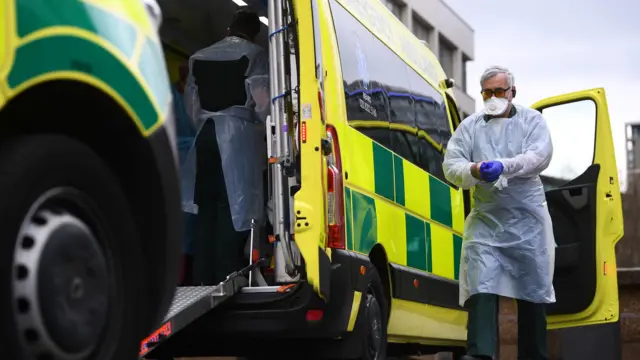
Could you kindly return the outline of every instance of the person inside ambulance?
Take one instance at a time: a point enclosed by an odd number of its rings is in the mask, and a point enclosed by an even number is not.
[[[189,59],[189,72],[185,94],[185,106],[197,132],[194,149],[188,156],[187,163],[182,169],[183,207],[197,214],[193,247],[194,256],[191,276],[193,283],[204,285],[216,284],[225,279],[227,275],[247,265],[243,252],[244,246],[250,234],[252,219],[260,227],[265,221],[264,186],[264,171],[267,165],[265,130],[264,121],[270,107],[268,72],[268,53],[254,42],[261,29],[261,24],[257,14],[244,8],[235,14],[228,29],[228,36],[216,43],[195,53]]]
[[[193,145],[196,133],[188,116],[184,104],[184,92],[188,75],[188,63],[184,62],[179,65],[178,70],[178,79],[171,87],[172,91],[174,111],[176,122],[177,145],[179,156],[179,163],[181,166],[185,163],[187,156]],[[195,225],[195,215],[188,212],[183,212],[183,254],[182,261],[183,265],[181,269],[180,285],[190,283],[189,273],[184,270],[191,267],[193,251],[193,241]]]
[[[177,143],[179,155],[179,160],[180,164],[184,163],[187,155],[193,143],[193,140],[196,134],[185,108],[184,101],[184,94],[189,71],[188,63],[184,62],[179,65],[178,70],[178,79],[171,87],[173,99],[174,112],[176,121],[176,127]]]
[[[459,126],[448,143],[443,166],[446,178],[464,189],[474,188],[475,206],[465,221],[463,246],[460,264],[460,305],[469,309],[467,355],[463,359],[492,359],[496,351],[498,296],[516,299],[518,311],[518,359],[547,360],[547,330],[545,304],[555,303],[555,292],[552,284],[554,267],[555,245],[550,215],[548,210],[540,174],[549,165],[553,151],[550,132],[540,112],[511,103],[516,94],[513,75],[506,68],[495,66],[486,70],[481,77],[484,111],[468,116]]]

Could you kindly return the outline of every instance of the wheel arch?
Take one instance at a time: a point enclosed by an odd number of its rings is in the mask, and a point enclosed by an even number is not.
[[[150,140],[142,135],[135,122],[113,98],[101,90],[87,83],[69,80],[51,80],[28,88],[9,100],[0,111],[0,139],[31,134],[54,133],[72,137],[88,145],[106,162],[119,180],[131,207],[141,238],[145,258],[141,260],[140,271],[146,271],[146,277],[149,285],[147,291],[150,308],[147,321],[149,329],[161,320],[173,297],[173,291],[169,291],[177,283],[179,244],[171,238],[176,234],[167,234],[166,227],[156,225],[174,221],[170,205],[165,203],[167,190],[159,179],[162,175],[160,168],[161,164]],[[169,145],[169,138],[162,128],[155,131],[165,138],[160,140]],[[175,259],[171,258],[170,248],[174,250]]]
[[[390,311],[393,297],[392,294],[392,281],[389,263],[387,255],[383,245],[379,243],[374,245],[369,254],[369,258],[371,262],[375,267],[380,277],[383,287],[385,293],[385,297],[387,301],[387,305],[389,309],[388,315],[390,316]]]

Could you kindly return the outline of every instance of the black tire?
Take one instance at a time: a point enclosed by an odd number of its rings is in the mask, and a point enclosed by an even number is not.
[[[82,354],[81,360],[132,360],[137,358],[145,315],[144,308],[143,273],[141,244],[129,205],[117,179],[103,160],[86,145],[68,137],[53,135],[35,135],[9,140],[3,139],[0,146],[0,249],[0,351],[3,359],[66,359],[68,354]]]
[[[452,352],[452,359],[454,360],[458,360],[462,359],[462,357],[466,355],[467,351],[466,352],[466,348],[457,348],[453,351]]]
[[[358,337],[358,342],[361,347],[361,353],[360,360],[383,360],[387,359],[387,332],[389,313],[389,309],[380,277],[374,265],[370,264],[366,272],[368,279],[368,283],[366,291],[362,293],[361,305],[353,334]]]

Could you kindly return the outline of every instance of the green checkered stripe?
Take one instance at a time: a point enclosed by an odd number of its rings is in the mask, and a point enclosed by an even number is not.
[[[14,63],[8,76],[8,87],[15,88],[36,77],[49,73],[63,71],[83,72],[106,83],[124,99],[138,116],[143,127],[148,131],[157,123],[159,116],[142,85],[133,75],[128,67],[111,53],[100,45],[82,38],[69,35],[53,35],[29,42],[17,48]],[[99,36],[111,44],[125,57],[130,59],[133,55],[138,35],[136,28],[130,23],[98,7],[79,0],[15,0],[17,12],[17,35],[22,38],[42,29],[61,26],[77,28]],[[146,37],[137,66],[159,107],[167,105],[170,96],[169,83],[161,47],[152,39]],[[46,53],[46,59],[41,58]]]
[[[451,229],[453,224],[450,190],[449,186],[429,174],[431,221],[405,213],[405,224],[407,259],[407,266],[417,269],[432,272],[433,256],[431,249],[432,237],[432,226],[439,226],[431,223],[436,222]],[[366,254],[378,242],[377,235],[378,219],[376,215],[376,203],[374,198],[346,186],[345,192],[347,219],[346,227],[348,248]],[[375,193],[380,196],[401,206],[405,206],[404,166],[403,159],[377,143],[372,141],[374,166]],[[454,264],[455,280],[459,278],[459,265],[462,243],[462,238],[456,234],[452,234],[454,245]]]

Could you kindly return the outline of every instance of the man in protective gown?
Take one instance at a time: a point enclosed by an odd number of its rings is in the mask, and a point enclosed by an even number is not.
[[[229,27],[229,35],[220,41],[195,53],[189,60],[189,74],[185,91],[185,107],[197,132],[195,143],[181,168],[183,210],[197,215],[193,245],[193,264],[192,281],[196,284],[208,285],[217,284],[233,272],[246,266],[244,248],[250,235],[252,220],[258,227],[263,225],[265,220],[265,172],[267,165],[265,130],[264,121],[270,109],[268,53],[254,42],[261,29],[261,24],[256,13],[241,8],[235,15]]]
[[[517,299],[518,317],[518,359],[547,360],[547,329],[545,304],[556,302],[552,283],[555,255],[555,243],[543,186],[539,174],[549,166],[553,150],[549,130],[540,112],[511,103],[516,93],[513,75],[504,67],[491,67],[485,71],[481,78],[482,93],[485,105],[484,110],[465,119],[456,130],[448,144],[443,165],[446,179],[464,189],[474,188],[473,198],[476,204],[465,221],[463,246],[460,264],[460,304],[469,309],[467,355],[463,359],[492,359],[496,352],[497,341],[496,337],[499,296]]]

